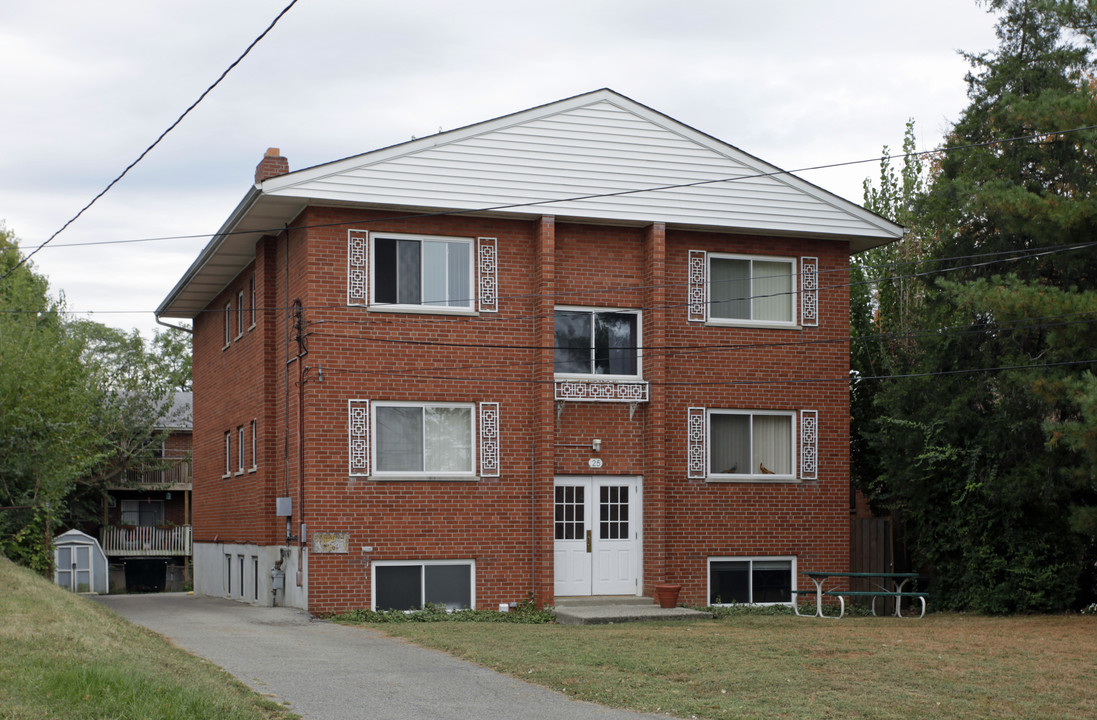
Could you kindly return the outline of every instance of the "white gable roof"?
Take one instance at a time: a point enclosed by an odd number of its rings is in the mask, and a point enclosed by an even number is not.
[[[263,235],[273,233],[309,204],[398,208],[405,211],[450,212],[512,216],[553,215],[562,220],[644,225],[659,221],[673,227],[830,238],[849,242],[855,251],[901,238],[903,229],[860,207],[606,88],[496,119],[265,180],[254,187],[157,312],[160,316],[193,317],[252,259],[254,242]]]

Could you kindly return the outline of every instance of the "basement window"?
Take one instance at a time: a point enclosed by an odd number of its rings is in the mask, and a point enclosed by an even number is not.
[[[750,604],[786,604],[792,602],[796,561],[793,557],[777,558],[709,558],[709,605]]]
[[[373,563],[373,610],[398,610],[409,611],[421,609],[429,605],[452,610],[469,609],[474,607],[474,562],[470,560],[449,561],[378,561]]]

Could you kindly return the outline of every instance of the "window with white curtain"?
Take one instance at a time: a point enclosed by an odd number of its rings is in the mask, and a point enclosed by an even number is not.
[[[371,238],[371,304],[435,311],[474,310],[472,239],[394,234],[373,234]]]
[[[708,475],[710,479],[788,480],[794,478],[794,436],[795,414],[791,412],[762,411],[718,410],[708,410]]]
[[[473,403],[441,403],[435,404],[374,402],[372,406],[373,418],[373,475],[378,476],[400,476],[417,475],[440,476],[474,476],[475,436]]]
[[[795,260],[782,258],[734,256],[714,254],[708,254],[709,267],[708,284],[708,315],[710,322],[732,324],[791,325],[795,323]]]

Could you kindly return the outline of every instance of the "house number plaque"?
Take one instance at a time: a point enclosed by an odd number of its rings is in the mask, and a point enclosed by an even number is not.
[[[601,458],[590,458],[588,462],[589,467],[593,469],[597,469],[603,467],[603,462]]]
[[[312,552],[322,554],[349,553],[349,533],[329,532],[314,532],[311,538]]]

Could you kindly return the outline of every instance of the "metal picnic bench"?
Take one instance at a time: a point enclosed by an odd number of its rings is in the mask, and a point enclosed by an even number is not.
[[[875,603],[878,597],[888,597],[895,598],[895,616],[902,617],[901,608],[902,598],[917,598],[921,604],[920,618],[925,616],[928,593],[905,590],[907,583],[920,577],[918,573],[891,572],[803,572],[816,585],[813,590],[792,590],[794,596],[793,605],[795,614],[799,616],[808,616],[799,612],[799,595],[814,595],[816,602],[814,616],[837,619],[844,616],[845,608],[845,597],[872,597],[872,614],[876,616]],[[870,590],[824,590],[825,583],[831,578],[866,579],[872,582],[878,589]],[[823,600],[825,596],[838,598],[840,611],[837,616],[823,614]]]

